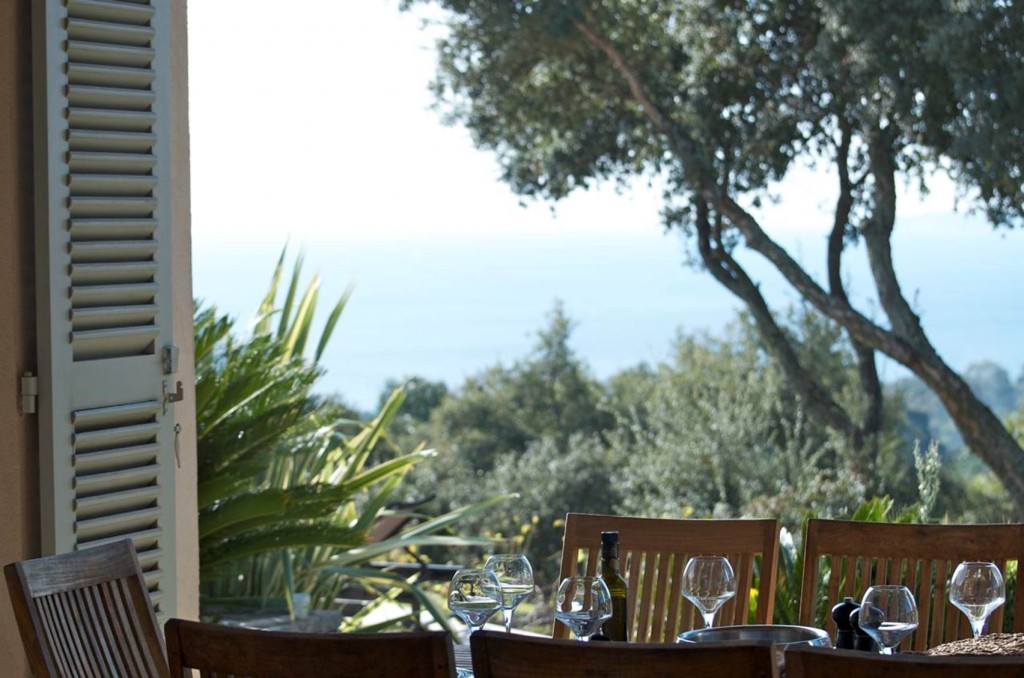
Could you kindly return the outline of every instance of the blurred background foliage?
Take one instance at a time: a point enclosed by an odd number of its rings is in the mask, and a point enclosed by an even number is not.
[[[999,481],[968,452],[954,433],[940,404],[912,377],[887,384],[883,429],[878,438],[862,445],[811,418],[768,356],[749,317],[744,312],[720,335],[679,331],[671,359],[658,365],[641,364],[599,381],[572,348],[573,321],[557,302],[529,355],[509,365],[498,364],[471,376],[457,388],[417,377],[391,381],[381,399],[396,385],[404,384],[410,406],[391,423],[390,433],[399,448],[424,442],[439,451],[443,463],[415,467],[397,493],[407,500],[429,496],[440,511],[493,495],[516,492],[520,498],[468,519],[464,526],[470,533],[518,541],[534,561],[538,582],[547,590],[557,573],[563,518],[568,511],[671,517],[779,517],[796,544],[806,516],[968,522],[1003,521],[1016,515]],[[862,406],[853,353],[841,329],[807,307],[789,311],[784,327],[800,348],[801,358],[852,411]],[[972,387],[1024,436],[1024,414],[1012,415],[1024,392],[1024,376],[1012,381],[1002,367],[987,362],[964,372]],[[477,562],[485,554],[471,549],[447,554],[461,562]],[[867,509],[879,501],[887,510]]]
[[[509,365],[495,364],[454,387],[417,376],[389,381],[375,413],[358,413],[339,397],[317,393],[318,360],[347,302],[348,292],[334,304],[317,338],[312,320],[317,304],[317,278],[300,291],[301,258],[284,285],[284,253],[251,330],[239,333],[233,320],[200,303],[195,312],[199,441],[202,604],[207,615],[238,605],[257,606],[290,601],[294,591],[312,592],[314,606],[330,608],[344,591],[374,602],[341,622],[343,628],[407,628],[420,622],[419,609],[448,624],[436,585],[380,567],[380,562],[477,566],[495,550],[524,550],[534,564],[540,592],[524,609],[523,624],[530,625],[530,609],[547,629],[545,605],[557,576],[563,520],[568,511],[664,517],[778,517],[785,527],[776,601],[776,622],[793,622],[799,593],[801,524],[808,517],[964,522],[1000,521],[1016,515],[998,480],[962,447],[938,402],[913,378],[889,384],[881,434],[861,444],[813,419],[768,356],[749,317],[742,312],[721,335],[679,332],[669,361],[639,365],[600,380],[572,349],[574,322],[557,302],[529,354]],[[807,307],[790,310],[783,325],[806,362],[852,412],[861,406],[855,361],[843,331]],[[1023,378],[1011,379],[1003,368],[988,362],[965,371],[974,389],[1002,414],[1018,439],[1024,437]],[[373,526],[386,516],[403,518],[392,533],[370,536]],[[375,613],[400,597],[408,603],[390,617]]]

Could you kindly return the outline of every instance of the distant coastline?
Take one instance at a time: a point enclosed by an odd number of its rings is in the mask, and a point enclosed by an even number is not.
[[[361,409],[373,409],[386,380],[418,375],[457,388],[466,377],[497,363],[509,364],[527,355],[557,299],[577,325],[572,345],[598,379],[643,362],[654,364],[666,358],[677,330],[719,332],[741,306],[706,274],[684,266],[684,246],[678,236],[640,228],[636,233],[604,233],[594,237],[564,235],[423,237],[399,242],[379,242],[363,237],[305,244],[305,274],[322,276],[321,305],[338,297],[348,284],[355,283],[354,293],[324,359],[323,391],[341,393],[347,402]],[[946,361],[959,370],[984,361],[994,361],[1015,376],[1024,361],[1024,245],[1024,233],[994,233],[988,226],[955,215],[944,218],[917,218],[899,226],[894,244],[897,270],[906,295],[915,303],[927,332]],[[242,327],[252,317],[283,244],[235,243],[229,246],[203,241],[198,227],[194,256],[194,295],[237,317]],[[862,252],[848,257],[848,288],[861,309],[877,314],[861,295],[869,283]],[[782,281],[755,265],[750,266],[772,304],[779,309],[797,301]],[[803,234],[789,249],[816,273],[824,238]],[[907,374],[900,366],[883,363],[883,378],[890,382]],[[297,253],[301,245],[293,243],[289,251]]]

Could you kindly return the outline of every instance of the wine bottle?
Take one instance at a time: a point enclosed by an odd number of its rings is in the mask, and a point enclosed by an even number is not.
[[[604,581],[610,592],[612,601],[612,617],[603,624],[602,631],[604,636],[613,641],[628,641],[629,637],[628,600],[628,586],[626,581],[619,572],[619,535],[617,531],[601,532],[601,573],[600,578]]]

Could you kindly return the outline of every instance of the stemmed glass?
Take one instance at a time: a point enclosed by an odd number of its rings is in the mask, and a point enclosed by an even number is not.
[[[597,577],[568,577],[562,581],[555,595],[555,618],[568,627],[580,642],[587,642],[593,634],[597,632],[603,623],[612,616],[612,604],[610,592],[603,580]]]
[[[859,614],[859,626],[874,639],[879,646],[881,655],[891,655],[902,639],[913,632],[918,627],[918,611],[913,594],[907,587],[896,585],[880,585],[871,587],[864,593]]]
[[[479,628],[496,612],[501,609],[502,599],[499,582],[493,573],[484,569],[467,569],[459,569],[453,577],[449,586],[448,597],[448,608],[467,624],[470,633]]]
[[[976,638],[982,635],[989,615],[1005,602],[1005,583],[997,566],[990,562],[961,562],[957,567],[950,582],[949,597],[950,602],[966,614],[971,624],[973,635]]]
[[[506,632],[510,633],[511,629],[513,612],[518,605],[534,591],[534,580],[532,567],[524,554],[497,554],[492,556],[485,562],[485,569],[494,573],[500,585],[502,600],[502,610],[505,622]]]
[[[682,594],[695,605],[702,614],[706,628],[711,628],[717,611],[725,602],[736,594],[737,580],[728,559],[720,556],[696,556],[688,561],[683,572]]]

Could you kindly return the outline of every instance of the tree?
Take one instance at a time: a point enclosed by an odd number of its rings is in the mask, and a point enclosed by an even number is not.
[[[965,200],[998,227],[1019,227],[1024,217],[1024,124],[1018,113],[1024,106],[1024,12],[1014,0],[906,0],[894,12],[861,0],[676,0],[669,2],[558,0],[404,0],[403,8],[426,1],[448,10],[449,34],[438,42],[439,66],[434,88],[450,120],[468,126],[478,146],[496,152],[504,180],[522,196],[556,200],[601,180],[657,176],[666,182],[665,223],[688,234],[700,265],[746,305],[769,352],[812,415],[865,449],[861,467],[875,453],[882,419],[882,390],[874,359],[879,351],[907,367],[938,395],[968,446],[1001,477],[1019,509],[1024,507],[1024,452],[1002,423],[936,351],[900,286],[891,255],[899,180],[926,181],[934,170],[947,174],[964,190]],[[844,327],[856,352],[861,387],[871,404],[860,412],[849,411],[805,362],[740,259],[752,256],[768,261],[817,311]],[[827,282],[819,282],[765,230],[756,213],[774,183],[805,163],[831,167],[837,177],[838,199],[828,224]],[[865,246],[882,319],[854,307],[844,288],[843,257],[857,243]]]
[[[602,390],[569,346],[573,325],[559,303],[549,315],[549,325],[537,333],[537,341],[530,356],[509,367],[498,365],[467,379],[457,396],[446,398],[431,416],[431,445],[454,452],[474,470],[489,471],[498,455],[508,452],[523,452],[531,442],[547,435],[561,454],[567,453],[570,437],[576,434],[598,435],[615,424],[612,417],[602,406]]]
[[[615,376],[610,386],[612,401],[621,423],[612,445],[616,457],[625,460],[620,479],[621,509],[628,514],[713,516],[723,518],[766,515],[781,518],[785,526],[797,531],[809,510],[823,517],[845,517],[866,497],[890,494],[903,503],[912,503],[916,496],[911,444],[897,437],[898,412],[887,412],[882,456],[874,462],[874,473],[866,475],[854,471],[854,455],[847,440],[811,417],[805,404],[788,389],[776,363],[766,360],[764,347],[748,315],[744,314],[720,336],[682,335],[676,341],[674,360],[651,369],[628,370]],[[788,331],[801,335],[801,347],[817,354],[812,366],[819,378],[827,378],[847,409],[856,410],[864,406],[852,352],[838,327],[813,313],[796,311],[785,321]]]

